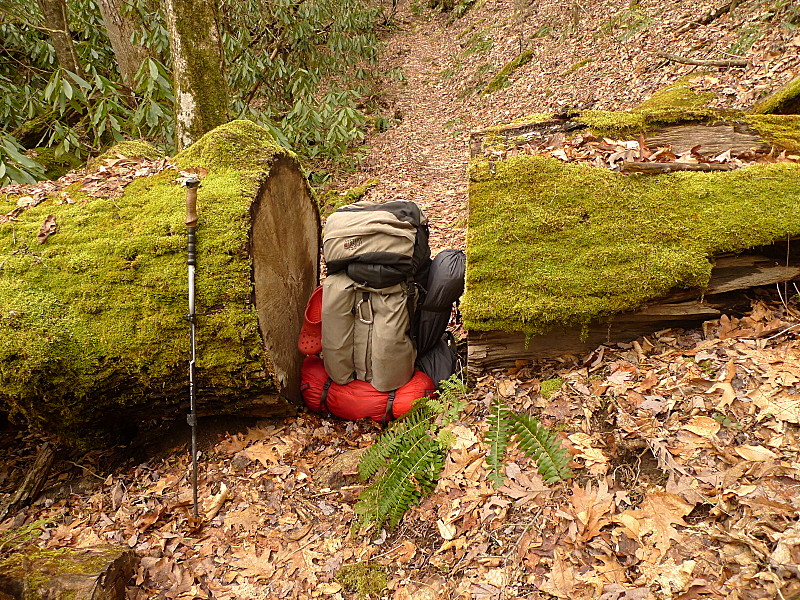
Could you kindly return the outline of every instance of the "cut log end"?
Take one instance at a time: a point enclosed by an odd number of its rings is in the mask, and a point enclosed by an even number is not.
[[[280,385],[282,395],[294,402],[299,402],[299,377],[301,357],[297,349],[297,341],[303,321],[305,305],[318,281],[320,220],[302,173],[291,158],[280,158],[273,167],[269,177],[261,187],[253,204],[250,249],[254,267],[254,292],[260,331],[267,355],[271,361],[270,367]]]

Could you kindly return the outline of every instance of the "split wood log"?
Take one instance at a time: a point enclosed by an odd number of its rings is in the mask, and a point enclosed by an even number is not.
[[[644,133],[646,146],[652,149],[669,145],[676,154],[682,154],[698,146],[701,154],[711,156],[730,150],[737,153],[751,150],[761,152],[770,150],[772,144],[742,120],[728,123],[700,124],[696,123],[678,123],[666,125],[658,125]],[[504,139],[503,146],[520,147],[526,145],[542,145],[557,134],[569,134],[588,129],[588,125],[577,118],[558,117],[538,123],[507,127],[500,129],[488,129],[473,131],[470,137],[470,153],[473,158],[486,151],[493,152],[488,140],[499,138]]]
[[[741,292],[756,287],[770,285],[800,277],[800,267],[776,264],[776,256],[785,253],[785,245],[763,249],[770,254],[752,254],[737,256],[720,256],[716,261],[707,290],[681,290],[661,299],[651,302],[634,312],[618,314],[595,321],[585,330],[581,328],[559,328],[542,335],[527,337],[524,333],[495,331],[487,332],[469,332],[468,364],[471,372],[513,365],[518,360],[535,360],[567,355],[586,355],[602,344],[627,342],[657,331],[677,327],[694,327],[703,321],[716,319],[724,314],[747,311],[751,303]]]
[[[198,415],[229,414],[264,417],[291,414],[298,399],[301,358],[296,346],[306,303],[318,281],[320,221],[317,208],[297,158],[277,145],[268,132],[248,121],[235,121],[212,131],[173,159],[178,168],[132,182],[121,197],[97,198],[71,193],[82,202],[63,203],[45,202],[24,212],[12,222],[0,224],[0,325],[5,332],[0,343],[0,408],[15,419],[60,436],[65,442],[87,446],[118,442],[188,411],[188,375],[189,347],[186,215],[185,191],[175,182],[181,168],[204,173],[198,196],[196,295],[197,349],[196,371]],[[42,245],[35,242],[42,220],[55,214],[57,229]]]
[[[10,495],[7,501],[0,500],[0,521],[4,520],[7,515],[32,502],[37,498],[44,486],[56,456],[56,448],[49,442],[45,442],[39,448],[33,464],[26,474],[23,480],[14,493]]]
[[[134,573],[135,555],[131,549],[109,546],[99,546],[82,549],[66,548],[51,550],[31,548],[19,550],[10,557],[0,562],[0,597],[14,600],[33,599],[44,599],[59,600],[73,598],[84,600],[124,600],[127,585]]]
[[[651,148],[670,145],[674,153],[681,154],[687,152],[696,146],[700,146],[699,151],[705,155],[716,155],[729,150],[736,153],[740,153],[748,150],[759,151],[769,151],[770,145],[760,135],[745,124],[721,124],[709,125],[687,124],[678,124],[670,126],[658,128],[646,135],[646,144]]]

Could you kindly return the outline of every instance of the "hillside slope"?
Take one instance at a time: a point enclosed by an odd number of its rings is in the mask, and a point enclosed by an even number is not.
[[[339,184],[345,189],[377,176],[379,183],[367,197],[374,199],[408,198],[421,204],[432,219],[434,247],[464,247],[468,131],[511,121],[536,112],[563,112],[573,109],[615,110],[632,108],[660,89],[687,75],[692,75],[692,88],[715,93],[714,106],[745,109],[800,75],[800,9],[787,1],[748,0],[703,26],[688,27],[726,2],[591,0],[576,2],[509,0],[481,0],[461,18],[434,12],[408,0],[400,0],[395,29],[388,37],[382,67],[399,75],[400,80],[387,82],[388,116],[396,117],[388,131],[368,138],[369,151],[359,170]],[[532,59],[508,76],[508,86],[488,94],[481,93],[501,68],[525,51]],[[683,64],[664,58],[663,53],[700,61],[746,59],[747,67],[705,67]]]
[[[452,429],[453,444],[434,495],[407,513],[396,529],[352,536],[353,510],[362,487],[355,474],[359,453],[373,443],[380,430],[373,422],[346,422],[308,413],[234,429],[233,423],[202,422],[200,496],[204,527],[190,528],[191,483],[184,422],[164,437],[165,452],[109,468],[113,452],[73,456],[53,469],[41,500],[0,522],[0,561],[12,553],[23,536],[40,548],[81,547],[112,543],[132,548],[140,561],[126,596],[132,600],[156,598],[238,600],[280,598],[350,600],[366,597],[398,600],[452,598],[471,600],[738,600],[797,599],[800,592],[800,342],[800,313],[787,296],[799,291],[790,287],[755,297],[749,316],[708,321],[700,330],[665,330],[629,344],[599,346],[591,355],[517,366],[509,371],[485,373],[473,381],[464,412]],[[485,0],[457,21],[401,0],[382,65],[403,76],[387,86],[387,116],[397,117],[386,132],[369,136],[367,154],[359,169],[337,183],[343,189],[379,178],[368,199],[415,199],[431,217],[434,248],[465,246],[468,131],[539,112],[577,108],[626,109],[695,68],[659,57],[658,51],[708,60],[744,55],[753,61],[745,68],[711,68],[693,84],[717,93],[717,105],[744,108],[800,74],[800,37],[789,19],[798,17],[791,1],[750,0],[707,25],[679,32],[686,22],[725,2],[586,0],[579,2]],[[573,480],[546,486],[532,460],[512,445],[505,457],[505,484],[495,489],[487,462],[487,417],[495,400],[538,417],[555,432],[572,455]],[[0,439],[0,492],[12,492],[34,460],[38,437],[6,432]],[[502,67],[526,49],[533,59],[510,76],[510,86],[485,96],[479,93]],[[360,576],[342,577],[342,566],[368,564]]]

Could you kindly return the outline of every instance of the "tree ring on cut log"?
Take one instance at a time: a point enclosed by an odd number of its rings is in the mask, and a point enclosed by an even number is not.
[[[254,297],[261,336],[275,374],[286,396],[293,402],[300,402],[299,377],[301,356],[297,350],[297,340],[302,326],[306,300],[310,297],[318,279],[319,233],[319,217],[316,207],[308,195],[307,181],[293,159],[282,157],[275,161],[269,177],[260,188],[251,209],[250,251],[253,263]]]

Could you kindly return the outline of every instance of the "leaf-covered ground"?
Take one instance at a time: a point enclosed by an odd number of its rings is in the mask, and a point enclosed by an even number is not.
[[[749,316],[708,322],[700,330],[666,330],[628,344],[601,347],[589,356],[518,366],[507,372],[484,373],[474,381],[467,410],[453,429],[456,439],[435,494],[407,514],[395,531],[378,531],[369,536],[352,536],[353,507],[362,485],[354,475],[359,454],[380,432],[372,423],[349,423],[306,413],[281,421],[240,424],[203,422],[200,490],[204,527],[190,529],[191,494],[184,424],[159,452],[118,464],[109,452],[67,457],[53,473],[37,503],[0,522],[0,535],[38,519],[48,519],[35,543],[41,547],[88,546],[109,542],[133,547],[140,561],[128,598],[314,598],[351,599],[358,595],[335,578],[342,566],[368,560],[385,567],[387,588],[375,597],[396,598],[662,600],[796,598],[800,585],[800,313],[767,295],[755,299]],[[630,108],[694,68],[658,56],[662,51],[703,59],[746,56],[752,62],[745,68],[712,68],[694,83],[699,89],[716,91],[719,105],[744,108],[798,74],[800,37],[769,9],[782,3],[752,0],[707,25],[679,30],[720,3],[665,1],[516,2],[488,0],[456,22],[401,1],[398,29],[391,34],[384,60],[404,76],[390,88],[392,127],[374,138],[361,168],[339,184],[343,189],[379,177],[368,198],[417,200],[431,217],[434,247],[464,247],[468,131],[538,112],[573,108]],[[557,432],[573,456],[574,480],[546,487],[530,460],[512,446],[506,458],[506,483],[496,490],[488,480],[484,434],[489,407],[498,395],[513,409],[534,413]],[[0,441],[0,492],[12,492],[33,460],[38,439],[8,431]],[[479,94],[492,76],[524,49],[533,49],[533,59],[510,76],[510,86],[485,96]],[[116,174],[101,186],[116,187]]]
[[[790,598],[799,593],[800,511],[800,345],[797,313],[776,302],[757,300],[749,316],[709,322],[700,330],[665,330],[630,344],[602,347],[582,361],[558,361],[487,374],[476,380],[465,415],[452,429],[456,439],[435,494],[407,514],[396,530],[351,536],[354,503],[362,485],[355,476],[358,455],[379,433],[374,424],[344,422],[307,414],[277,422],[257,422],[242,432],[217,436],[204,445],[200,494],[204,527],[194,532],[189,525],[191,498],[188,457],[179,447],[143,462],[133,461],[110,472],[98,472],[102,457],[95,453],[67,464],[43,499],[0,526],[8,531],[36,519],[49,519],[36,544],[44,547],[89,546],[110,542],[133,548],[141,559],[129,598],[356,598],[335,577],[341,566],[367,560],[385,566],[388,584],[382,598],[557,598],[618,600]],[[506,457],[505,484],[496,490],[487,478],[485,420],[493,398],[499,395],[511,408],[535,414],[556,430],[573,457],[574,480],[545,486],[530,459],[512,447]],[[21,440],[5,440],[2,478],[27,463],[15,454]]]

